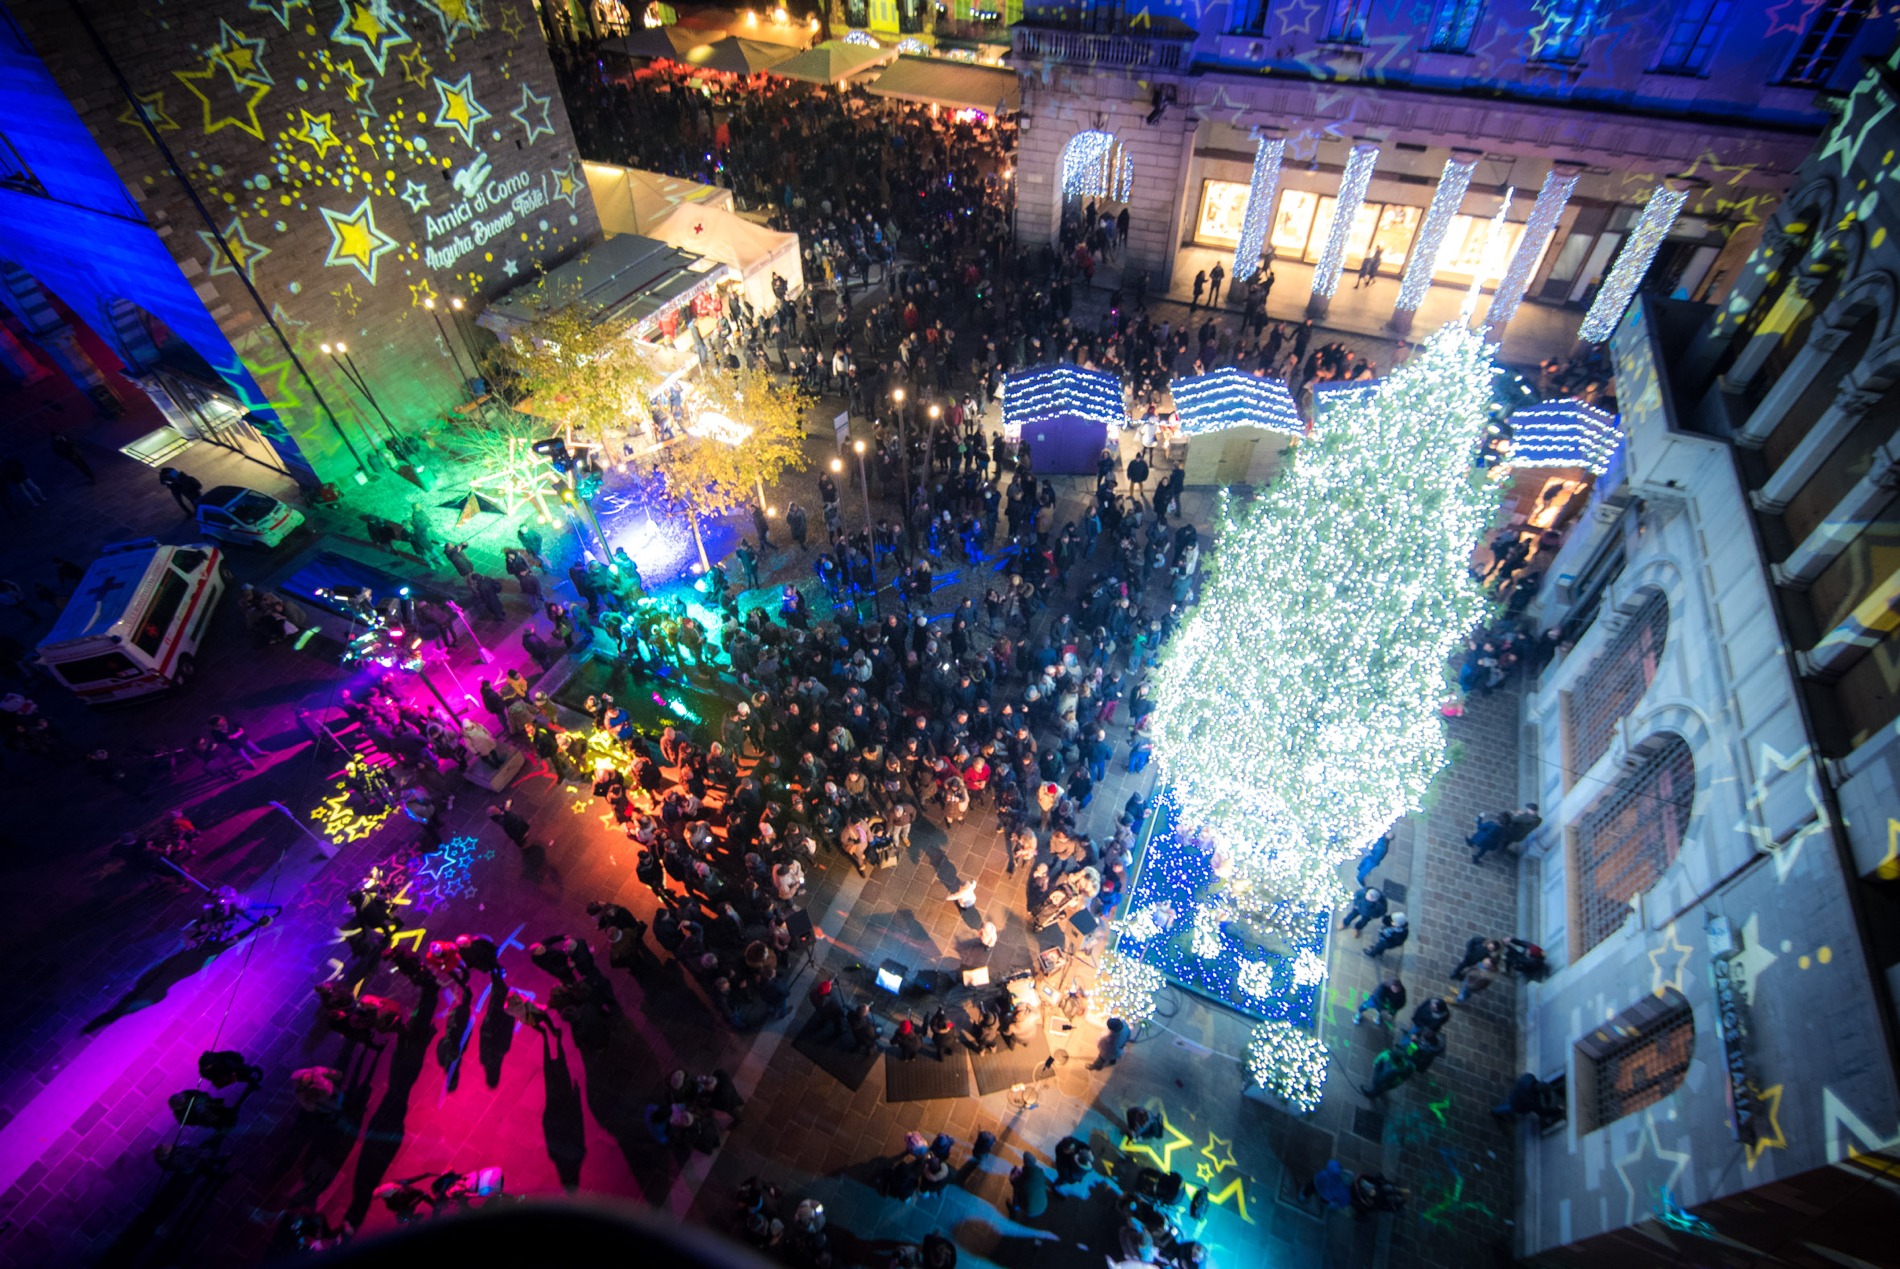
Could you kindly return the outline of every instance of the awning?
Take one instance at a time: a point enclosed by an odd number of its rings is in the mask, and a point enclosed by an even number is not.
[[[704,44],[710,37],[704,33],[675,26],[657,28],[643,28],[630,32],[627,36],[603,41],[600,47],[605,51],[617,52],[632,58],[657,59],[674,59],[694,47]]]
[[[1539,468],[1582,468],[1601,476],[1623,439],[1616,416],[1573,398],[1534,403],[1511,413],[1507,421],[1512,433],[1510,463],[1514,467]]]
[[[1254,426],[1302,436],[1306,429],[1288,385],[1282,380],[1255,376],[1230,366],[1209,373],[1176,380],[1170,390],[1184,436],[1191,436],[1235,426]]]
[[[688,204],[717,207],[730,212],[734,203],[732,191],[656,172],[589,161],[582,164],[603,228],[608,234],[643,233],[678,206]]]
[[[795,50],[744,38],[724,38],[709,44],[701,44],[669,59],[692,68],[711,70],[747,76],[763,71],[791,57]]]
[[[1021,85],[1015,72],[932,58],[905,56],[892,63],[867,89],[872,94],[902,100],[979,110],[992,114],[1011,114],[1021,110]]]
[[[838,41],[829,41],[800,53],[770,68],[771,75],[818,84],[836,84],[869,67],[889,62],[897,56],[894,51],[879,47]]]

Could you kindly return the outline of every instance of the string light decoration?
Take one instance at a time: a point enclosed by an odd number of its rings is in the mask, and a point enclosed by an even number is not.
[[[1581,342],[1598,343],[1607,340],[1616,328],[1688,198],[1688,191],[1660,185],[1654,190],[1640,218],[1621,248],[1580,327],[1578,337]]]
[[[1302,436],[1306,427],[1286,381],[1252,375],[1233,367],[1224,367],[1209,373],[1177,380],[1170,389],[1183,436],[1193,436],[1234,426],[1255,426]]]
[[[1308,1032],[1279,1020],[1268,1020],[1259,1024],[1252,1033],[1248,1049],[1248,1068],[1255,1085],[1279,1100],[1296,1113],[1306,1114],[1318,1110],[1328,1073],[1329,1052],[1323,1043]]]
[[[1237,279],[1249,279],[1258,271],[1266,243],[1272,207],[1286,146],[1285,139],[1257,139],[1255,157],[1250,177],[1249,191],[1232,268],[1232,276]]]
[[[1318,982],[1299,982],[1298,966],[1305,958],[1323,964],[1331,912],[1299,907],[1230,873],[1230,861],[1207,835],[1184,832],[1182,812],[1172,790],[1163,789],[1156,799],[1154,831],[1144,845],[1129,888],[1129,915],[1117,924],[1116,951],[1154,967],[1170,981],[1257,1018],[1276,1018],[1309,1027],[1317,1013],[1323,989]]]
[[[1384,380],[1379,379],[1340,381],[1334,380],[1313,382],[1310,387],[1313,396],[1314,412],[1316,421],[1325,417],[1332,411],[1342,405],[1355,400],[1368,399],[1377,394]]]
[[[1564,399],[1533,403],[1512,413],[1508,419],[1512,435],[1509,462],[1515,468],[1583,468],[1595,475],[1602,476],[1623,439],[1616,416],[1578,400]]]
[[[1475,162],[1455,159],[1447,160],[1402,275],[1395,309],[1404,312],[1416,312],[1429,292],[1449,227],[1460,211],[1476,166]]]
[[[1554,169],[1546,175],[1516,248],[1494,291],[1484,324],[1485,337],[1494,342],[1500,341],[1503,333],[1523,300],[1533,270],[1540,259],[1577,184],[1577,176],[1561,173]]]
[[[875,48],[882,48],[881,43],[867,32],[859,30],[851,30],[842,37],[843,43]]]
[[[1315,264],[1312,294],[1315,299],[1328,300],[1333,296],[1342,271],[1344,255],[1356,217],[1361,207],[1379,155],[1379,147],[1369,143],[1356,143],[1350,150],[1342,173],[1332,220],[1325,243]]]
[[[1343,895],[1337,869],[1400,816],[1416,808],[1446,757],[1442,704],[1452,691],[1446,664],[1459,642],[1481,619],[1487,602],[1469,569],[1470,550],[1494,516],[1499,490],[1473,472],[1474,448],[1490,422],[1491,348],[1479,335],[1454,323],[1434,335],[1373,393],[1354,397],[1330,412],[1325,430],[1302,446],[1265,495],[1246,508],[1223,502],[1213,582],[1165,651],[1154,678],[1159,707],[1151,719],[1154,751],[1186,822],[1218,843],[1232,883],[1315,910],[1328,909]]]
[[[1137,958],[1110,950],[1104,953],[1097,973],[1093,994],[1095,1008],[1105,1016],[1120,1018],[1133,1029],[1152,1016],[1155,1008],[1154,996],[1167,984],[1163,974],[1153,966]]]
[[[1120,379],[1112,372],[1089,370],[1067,363],[1010,374],[1005,383],[1003,421],[1006,430],[1061,417],[1075,418],[1119,428],[1126,424],[1127,416]]]
[[[1079,132],[1065,147],[1062,157],[1062,192],[1065,197],[1088,198],[1103,198],[1122,203],[1129,202],[1132,194],[1133,164],[1121,142],[1111,133],[1098,130]]]

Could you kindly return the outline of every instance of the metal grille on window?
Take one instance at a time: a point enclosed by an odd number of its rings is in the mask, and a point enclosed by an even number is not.
[[[1688,745],[1680,737],[1666,736],[1641,755],[1636,766],[1584,813],[1576,829],[1578,927],[1584,951],[1616,932],[1630,913],[1632,900],[1649,889],[1676,858],[1691,818],[1695,788],[1694,761]]]
[[[1595,1060],[1595,1122],[1599,1127],[1644,1109],[1661,1100],[1681,1084],[1695,1052],[1692,1011],[1686,1001],[1651,1022]]]
[[[1588,770],[1608,750],[1617,722],[1634,707],[1655,677],[1668,629],[1668,600],[1661,592],[1651,592],[1637,611],[1627,617],[1626,623],[1564,699],[1564,715],[1569,734],[1568,754],[1572,777]]]

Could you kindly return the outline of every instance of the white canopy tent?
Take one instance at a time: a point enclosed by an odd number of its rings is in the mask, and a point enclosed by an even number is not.
[[[583,168],[606,234],[644,233],[678,206],[687,205],[710,207],[730,212],[734,206],[732,191],[646,170],[585,161]]]
[[[748,302],[759,312],[769,312],[777,303],[771,284],[773,273],[785,278],[791,295],[799,295],[804,285],[800,244],[797,234],[776,232],[730,212],[704,205],[682,205],[675,208],[648,229],[648,235],[684,250],[723,263],[736,273]]]

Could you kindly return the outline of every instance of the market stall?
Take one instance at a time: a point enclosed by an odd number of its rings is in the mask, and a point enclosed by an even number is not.
[[[800,53],[770,68],[768,73],[783,78],[824,85],[836,85],[871,68],[886,65],[897,57],[895,50],[833,40],[825,42]]]
[[[1179,437],[1190,441],[1185,461],[1185,480],[1188,485],[1258,484],[1266,482],[1290,453],[1293,442],[1307,430],[1286,382],[1252,375],[1231,366],[1212,372],[1175,381],[1171,389]]]
[[[1535,529],[1560,532],[1582,510],[1597,479],[1605,474],[1617,459],[1623,439],[1617,416],[1575,399],[1562,399],[1536,402],[1513,411],[1504,421],[1498,474],[1506,483],[1502,514]]]
[[[735,207],[732,191],[660,173],[603,163],[583,162],[583,168],[604,229],[609,236],[630,233],[650,235],[655,224],[682,205],[730,211]]]
[[[1016,72],[937,58],[904,56],[891,63],[867,89],[873,95],[952,108],[971,109],[998,116],[1020,112],[1022,101],[1021,86]]]
[[[784,278],[790,296],[801,294],[804,284],[799,236],[795,234],[773,231],[726,210],[704,205],[678,205],[649,227],[649,236],[729,266],[731,282],[740,289],[753,308],[761,313],[769,312],[777,303],[773,287],[773,276]]]
[[[1118,375],[1064,363],[1010,374],[1004,383],[1003,418],[1005,439],[1030,443],[1036,473],[1094,475],[1098,458],[1112,430],[1126,426],[1127,417],[1122,388]]]

